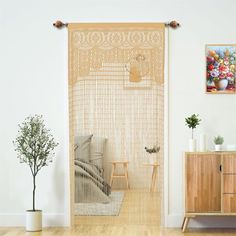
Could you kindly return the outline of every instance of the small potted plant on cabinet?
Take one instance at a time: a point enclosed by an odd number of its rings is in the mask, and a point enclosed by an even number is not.
[[[37,210],[35,205],[36,177],[40,170],[45,166],[52,162],[52,158],[55,153],[53,152],[54,148],[59,144],[54,141],[52,134],[51,136],[50,130],[46,129],[42,116],[36,115],[27,117],[23,123],[19,125],[19,129],[18,134],[14,142],[13,141],[17,155],[21,163],[26,163],[29,167],[32,175],[33,189],[32,193],[33,203],[32,209],[26,211],[26,231],[42,231],[42,210]]]
[[[189,151],[192,152],[196,151],[196,140],[194,138],[194,130],[197,126],[198,125],[200,124],[201,119],[199,119],[199,115],[194,114],[189,117],[185,118],[185,125],[186,125],[192,130],[191,139],[189,139]]]
[[[223,137],[218,135],[218,137],[217,135],[214,139],[215,147],[215,151],[221,151],[222,149],[222,145],[224,141],[224,138]]]

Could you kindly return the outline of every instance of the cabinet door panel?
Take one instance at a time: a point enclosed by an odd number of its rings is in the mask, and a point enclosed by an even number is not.
[[[236,155],[234,154],[224,154],[223,157],[223,173],[236,173]]]
[[[228,174],[224,174],[223,176],[224,184],[224,188],[223,193],[232,193],[236,194],[236,175]]]
[[[220,173],[221,156],[216,154],[187,154],[185,158],[185,164],[186,176],[185,174],[186,182],[186,191],[185,202],[186,212],[221,212],[221,171]]]
[[[223,212],[226,213],[235,213],[236,211],[236,194],[224,194],[223,197]]]

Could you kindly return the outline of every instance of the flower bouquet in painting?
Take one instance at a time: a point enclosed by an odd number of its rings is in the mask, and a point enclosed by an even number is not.
[[[223,45],[219,46],[215,45],[207,45],[206,48],[206,89],[208,93],[234,93],[235,91],[235,81],[236,73],[235,69],[236,57],[236,44],[235,46],[231,45]]]

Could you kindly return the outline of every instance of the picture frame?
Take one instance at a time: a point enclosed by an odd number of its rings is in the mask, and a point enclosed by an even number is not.
[[[206,75],[205,88],[207,94],[236,94],[236,44],[207,44],[205,49],[206,71]]]

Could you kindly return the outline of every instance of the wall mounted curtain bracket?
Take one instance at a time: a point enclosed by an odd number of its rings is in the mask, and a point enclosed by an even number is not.
[[[167,27],[170,27],[174,29],[178,28],[179,26],[180,28],[180,24],[176,21],[172,21],[168,23],[165,23],[166,28]]]
[[[68,23],[63,23],[62,21],[58,20],[54,23],[53,22],[53,26],[59,29],[64,28],[62,27],[67,27],[68,25]]]

